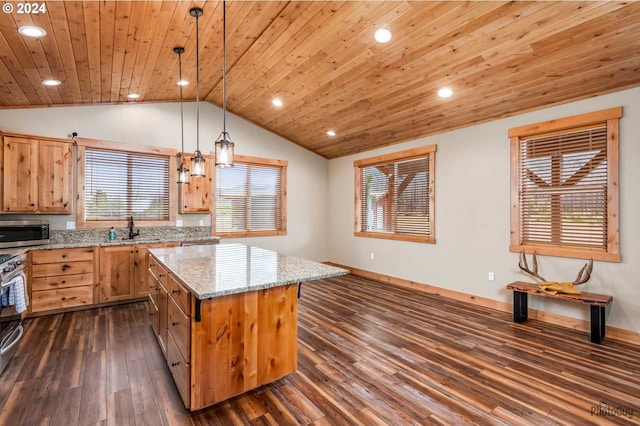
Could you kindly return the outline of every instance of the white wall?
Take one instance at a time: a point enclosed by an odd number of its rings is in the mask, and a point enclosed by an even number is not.
[[[623,105],[623,117],[620,123],[620,235],[621,263],[595,262],[591,280],[580,286],[580,290],[613,295],[614,299],[607,316],[607,324],[640,333],[640,167],[640,88],[637,88],[516,116],[329,161],[329,246],[330,260],[337,263],[508,303],[512,303],[512,293],[505,290],[505,285],[516,280],[531,280],[518,270],[518,254],[509,252],[510,224],[510,170],[508,129],[514,127]],[[357,237],[353,236],[354,220],[353,161],[359,159],[437,143],[435,197],[435,245]],[[573,281],[584,260],[539,256],[541,274],[551,280]],[[542,298],[530,297],[530,307],[583,319],[589,319],[587,307]],[[488,271],[496,272],[496,281],[488,281]],[[375,260],[369,259],[373,251]]]
[[[328,163],[326,159],[231,114],[227,114],[227,129],[236,145],[236,154],[285,160],[289,161],[287,189],[287,225],[288,231],[287,236],[234,239],[242,242],[308,258],[323,261],[327,259],[327,201]],[[159,103],[137,104],[133,103],[128,105],[86,106],[0,110],[0,130],[52,137],[67,138],[75,131],[80,137],[180,149],[180,103]],[[222,110],[210,103],[200,103],[200,149],[204,154],[214,151],[214,143],[222,129]],[[196,147],[195,103],[185,103],[185,151],[192,152]],[[197,226],[201,218],[210,226],[210,215],[192,215],[178,215],[178,219],[182,219],[185,226]],[[75,221],[75,215],[47,216],[53,229],[64,229],[66,221]]]

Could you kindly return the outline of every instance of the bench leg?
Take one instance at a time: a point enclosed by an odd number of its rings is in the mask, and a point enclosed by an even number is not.
[[[596,343],[601,343],[605,336],[605,311],[606,307],[600,306],[591,305],[591,342]]]
[[[528,317],[528,294],[523,292],[515,291],[513,292],[514,310],[514,322],[520,323],[525,321]]]

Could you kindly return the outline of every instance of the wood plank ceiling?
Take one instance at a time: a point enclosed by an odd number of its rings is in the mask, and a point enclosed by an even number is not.
[[[640,85],[640,2],[482,2],[326,1],[303,2],[235,1],[227,3],[228,74],[228,110],[329,159],[502,117]],[[140,93],[138,101],[177,101],[177,58],[171,49],[182,44],[187,49],[183,57],[184,78],[195,83],[195,20],[187,13],[192,6],[203,7],[204,15],[200,20],[200,98],[220,106],[222,101],[222,3],[215,1],[48,1],[45,14],[1,13],[0,18],[0,107],[16,107],[127,102],[127,93]],[[48,31],[45,37],[34,39],[19,35],[17,27],[34,24]],[[391,30],[394,36],[388,44],[375,43],[372,32],[383,26]],[[440,99],[435,92],[446,85],[455,91],[450,99]],[[46,87],[40,83],[49,77],[62,81],[59,87]],[[185,97],[195,100],[195,84],[185,86]],[[270,101],[277,96],[285,102],[283,108],[275,108]],[[327,130],[335,130],[336,137],[327,136]]]

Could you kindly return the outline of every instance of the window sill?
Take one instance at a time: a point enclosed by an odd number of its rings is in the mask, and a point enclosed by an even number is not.
[[[580,249],[561,247],[548,246],[528,245],[511,245],[509,249],[512,252],[521,253],[519,252],[532,253],[540,255],[545,255],[570,258],[585,259],[591,259],[599,261],[621,262],[621,255],[617,253],[608,253],[601,250],[584,249]]]
[[[360,237],[375,238],[384,239],[406,241],[414,242],[431,244],[435,244],[435,237],[430,237],[414,235],[396,234],[392,233],[370,232],[356,231],[353,236]]]
[[[251,231],[229,232],[221,232],[213,230],[212,232],[217,236],[228,238],[256,237],[269,236],[280,236],[287,235],[287,230],[278,230],[256,231]]]
[[[120,220],[118,221],[98,221],[80,222],[76,222],[76,229],[103,228],[108,228],[112,227],[119,228],[129,227],[129,220]],[[167,226],[175,226],[176,221],[158,220],[149,220],[135,219],[134,217],[134,224],[135,228]]]

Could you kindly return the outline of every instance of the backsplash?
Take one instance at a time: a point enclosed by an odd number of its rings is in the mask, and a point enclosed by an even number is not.
[[[153,227],[135,228],[141,232],[135,240],[159,240],[161,243],[164,239],[170,241],[191,240],[201,238],[205,239],[211,237],[211,227],[193,226],[191,227]],[[50,240],[51,244],[96,243],[103,243],[108,240],[109,229],[99,229],[54,230],[50,230]],[[129,232],[129,228],[115,228],[116,232],[116,240],[124,240],[128,238]]]

